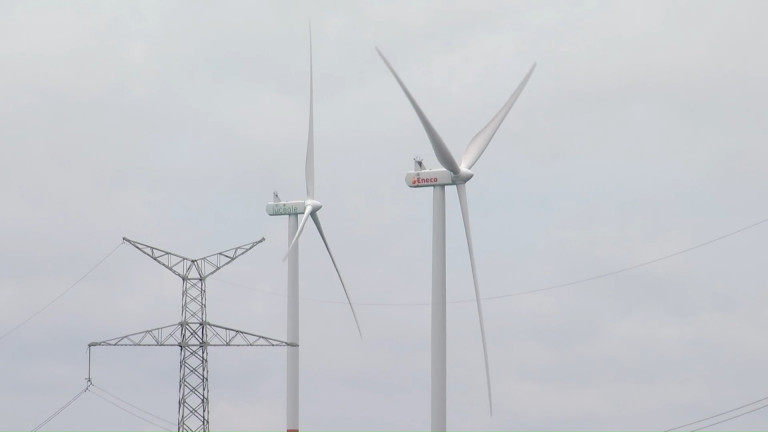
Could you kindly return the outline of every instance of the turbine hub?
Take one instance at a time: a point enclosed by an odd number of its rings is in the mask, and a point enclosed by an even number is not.
[[[312,211],[313,213],[318,211],[319,210],[323,207],[323,204],[313,199],[308,199],[304,201],[306,207],[307,206],[311,206],[313,210]]]
[[[455,184],[463,184],[469,181],[475,174],[467,168],[461,167],[460,170],[460,174],[452,175],[452,179]]]

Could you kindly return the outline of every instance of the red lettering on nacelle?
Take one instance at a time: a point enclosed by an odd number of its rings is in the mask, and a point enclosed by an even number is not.
[[[435,177],[428,178],[414,177],[412,184],[418,184],[435,183],[439,180]]]

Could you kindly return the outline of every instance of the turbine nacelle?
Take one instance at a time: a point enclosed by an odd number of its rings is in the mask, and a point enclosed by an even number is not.
[[[269,202],[266,206],[266,211],[268,215],[273,216],[296,215],[301,215],[305,213],[307,205],[311,207],[313,213],[319,210],[323,207],[323,204],[318,201],[312,199],[308,199],[303,201],[291,201]]]
[[[266,211],[268,215],[273,216],[296,215],[304,214],[306,202],[304,201],[281,201],[279,202],[271,202],[267,203],[266,207]]]
[[[405,178],[406,184],[410,187],[416,188],[423,187],[429,187],[464,184],[474,176],[473,172],[465,168],[461,168],[459,174],[454,174],[450,171],[446,169],[428,169],[408,172]]]

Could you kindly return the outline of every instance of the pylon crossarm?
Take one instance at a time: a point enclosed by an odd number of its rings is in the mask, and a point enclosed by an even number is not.
[[[190,259],[183,256],[148,245],[123,237],[124,241],[130,244],[149,257],[178,276],[183,279],[204,279],[219,270],[250,250],[257,245],[265,240],[263,237],[258,240],[198,259]],[[197,275],[192,272],[193,268]]]
[[[267,337],[225,327],[210,323],[207,326],[208,346],[294,346],[299,346],[294,343],[290,343]]]
[[[139,332],[102,341],[89,343],[88,347],[102,346],[180,346],[182,341],[181,323]],[[290,343],[272,338],[226,327],[207,322],[207,342],[203,345],[210,346],[298,346],[297,344]]]
[[[259,244],[265,241],[263,237],[256,241],[239,246],[217,253],[195,260],[195,264],[198,272],[202,278],[205,278],[216,272],[236,259],[249,251]]]
[[[183,279],[187,277],[194,261],[188,258],[148,245],[123,237],[123,240],[133,246],[141,252],[148,256],[161,265]]]
[[[92,342],[88,344],[89,347],[98,346],[179,346],[181,341],[181,324],[175,324],[130,334],[98,342]]]

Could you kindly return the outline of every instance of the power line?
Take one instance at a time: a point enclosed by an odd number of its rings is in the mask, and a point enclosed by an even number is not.
[[[483,299],[492,300],[535,293],[580,284],[622,273],[659,262],[709,245],[763,224],[768,222],[767,218],[720,236],[670,254],[637,264],[586,278],[547,287],[503,295],[487,297]],[[460,302],[474,301],[472,300],[466,300]]]
[[[169,429],[151,420],[131,411],[107,398],[95,392],[90,392],[95,396],[101,399],[119,409],[133,416],[146,422],[162,429],[166,431],[172,432],[172,429]]]
[[[728,233],[681,250],[650,260],[611,271],[584,278],[545,287],[499,295],[494,296],[482,297],[482,301],[495,300],[538,293],[551,290],[577,285],[612,276],[629,271],[654,264],[692,251],[712,244],[751,229],[768,222],[768,218],[766,218]],[[394,303],[372,302],[354,302],[353,305],[368,306],[430,306],[431,302],[408,302]],[[245,287],[265,294],[285,297],[285,294],[252,288],[246,285],[215,278],[219,281],[231,285]],[[325,300],[307,297],[301,297],[302,299],[319,303],[336,304],[347,304],[346,302],[340,301]],[[445,302],[451,304],[468,303],[472,303],[476,301],[475,299],[467,299],[463,300],[455,300]]]
[[[723,420],[692,430],[691,432],[694,432],[702,430],[706,428],[720,424],[743,416],[768,407],[768,403],[757,408],[751,410]]]
[[[81,390],[72,398],[66,403],[42,422],[34,428],[33,427],[32,432],[38,431],[48,423],[60,414],[71,405],[85,393],[86,393],[91,385],[89,381],[84,389]]]
[[[768,400],[768,396],[764,397],[748,403],[699,420],[665,430],[664,432],[670,432],[710,420],[742,409],[764,401]],[[702,430],[706,428],[732,420],[748,414],[768,407],[767,403],[756,408],[722,420],[691,430],[691,432]]]
[[[39,315],[74,288],[76,286],[111,256],[123,243],[121,242],[82,276],[70,286],[55,297],[45,305],[17,325],[13,327],[0,336],[0,341],[20,328]]]
[[[166,423],[176,428],[176,423],[159,416],[137,406],[117,396],[103,388],[92,383],[93,390],[98,390],[106,394],[112,398],[141,412],[149,416]]]

